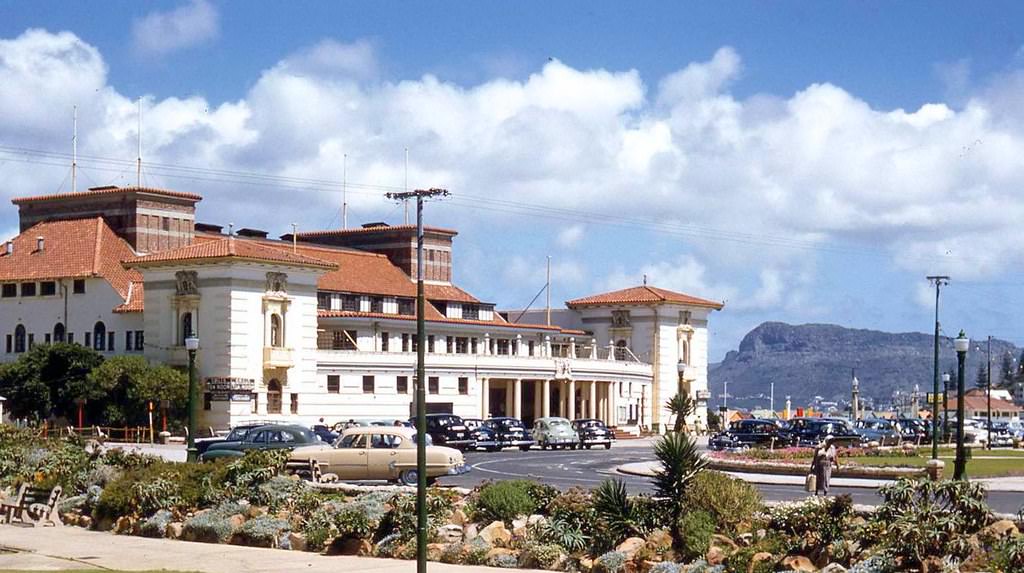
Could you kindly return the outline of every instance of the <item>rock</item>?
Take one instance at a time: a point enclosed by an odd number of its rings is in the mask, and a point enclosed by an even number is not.
[[[517,555],[516,551],[511,549],[503,548],[497,547],[499,548],[494,548],[488,551],[486,555],[486,560],[489,561],[493,558],[502,555],[511,555],[515,556]]]
[[[427,546],[427,561],[440,561],[441,555],[447,546],[447,544],[443,543],[429,543]]]
[[[783,559],[780,565],[782,571],[810,572],[814,572],[818,570],[809,558],[801,555],[790,555]]]
[[[444,543],[460,543],[463,539],[463,530],[460,525],[450,524],[438,528],[436,532],[437,537]]]
[[[645,541],[647,548],[651,550],[655,553],[659,553],[671,548],[673,544],[673,540],[670,533],[667,530],[661,529],[655,531],[648,535]]]
[[[740,534],[737,538],[738,545],[743,547],[747,547],[753,544],[754,540],[754,534],[749,532]]]
[[[527,519],[527,525],[536,525],[547,521],[547,518],[544,516],[536,514],[530,515]]]
[[[171,539],[180,539],[182,534],[183,528],[183,522],[172,522],[168,524],[166,531],[166,536]]]
[[[457,509],[453,511],[453,512],[449,521],[452,524],[463,526],[469,523],[468,517],[465,512],[461,509]]]
[[[499,521],[494,521],[479,532],[479,536],[493,546],[507,546],[512,540],[512,534],[508,531],[503,522]]]
[[[290,548],[297,551],[305,551],[307,548],[307,541],[305,535],[299,532],[290,532],[287,536]]]
[[[134,524],[132,519],[127,516],[123,516],[117,519],[113,527],[112,532],[119,535],[124,534],[130,534]]]
[[[337,538],[329,544],[327,551],[328,555],[347,555],[351,556],[368,555],[372,554],[372,544],[366,540],[353,537],[346,537],[342,538]]]
[[[242,526],[245,522],[245,517],[240,514],[234,514],[228,518],[229,523],[231,524],[232,530],[235,530]]]
[[[588,557],[582,557],[579,561],[579,568],[582,573],[590,573],[594,566],[594,560]]]
[[[79,514],[68,512],[64,513],[60,516],[61,523],[68,526],[74,526],[78,524]]]
[[[846,573],[847,569],[840,564],[836,563],[830,563],[821,569],[821,573]]]
[[[473,523],[468,523],[463,526],[463,537],[464,541],[470,541],[475,538],[479,536],[478,530],[478,526]]]
[[[95,529],[98,531],[111,531],[114,526],[114,520],[109,517],[105,517],[95,522]]]
[[[91,517],[82,515],[84,516],[80,516],[77,522],[78,526],[88,529],[92,525],[93,521]]]
[[[250,506],[247,511],[247,515],[249,519],[254,519],[268,514],[268,508],[263,506]]]
[[[942,573],[945,569],[942,558],[932,556],[927,558],[921,563],[920,572],[923,573]]]
[[[525,528],[527,524],[527,519],[523,518],[512,519],[512,527],[513,531],[520,530]]]
[[[614,549],[614,550],[625,554],[627,558],[631,558],[644,546],[645,540],[638,537],[629,537]]]
[[[1021,534],[1014,522],[1008,519],[1004,519],[995,522],[978,531],[979,538],[986,540],[993,541],[1007,537],[1015,537]]]
[[[720,565],[724,562],[727,555],[721,547],[715,546],[711,546],[706,553],[705,559],[708,564],[712,566]]]
[[[718,546],[728,550],[730,553],[738,549],[739,547],[732,539],[727,536],[720,534],[712,534],[710,541],[710,545],[714,546]]]
[[[764,529],[758,529],[756,533],[756,536],[758,540],[760,540],[765,539],[767,535],[767,531]]]
[[[770,561],[774,558],[773,554],[766,552],[758,552],[753,555],[751,559],[750,563],[748,567],[748,573],[753,573],[758,563],[766,561]]]

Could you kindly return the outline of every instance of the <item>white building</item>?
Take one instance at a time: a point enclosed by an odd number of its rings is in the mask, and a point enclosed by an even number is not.
[[[220,227],[195,223],[195,195],[143,188],[102,188],[94,191],[15,200],[22,213],[22,232],[0,259],[0,324],[8,339],[4,360],[12,360],[32,344],[66,340],[89,345],[104,353],[143,352],[148,359],[178,366],[188,365],[183,340],[190,331],[198,336],[197,369],[203,388],[204,425],[223,427],[251,418],[290,420],[308,425],[322,417],[331,422],[353,419],[403,419],[410,416],[417,341],[415,333],[415,226],[374,224],[358,229],[320,231],[268,240],[265,232],[248,229],[225,235]],[[526,313],[515,323],[452,283],[453,230],[426,229],[427,409],[470,417],[512,415],[529,421],[538,416],[597,417],[623,430],[661,429],[673,423],[663,404],[680,389],[698,400],[698,417],[706,424],[708,316],[722,304],[645,285],[569,301],[566,309],[553,311],[551,325],[538,313]]]

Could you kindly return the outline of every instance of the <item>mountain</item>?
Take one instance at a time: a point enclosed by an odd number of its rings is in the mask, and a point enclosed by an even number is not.
[[[727,381],[731,407],[767,408],[771,381],[775,384],[775,408],[781,410],[787,395],[791,396],[793,406],[810,404],[816,395],[830,401],[849,401],[851,392],[851,375],[854,370],[859,381],[862,397],[874,399],[876,403],[888,403],[896,390],[904,394],[912,392],[916,383],[922,393],[930,392],[933,385],[933,335],[922,333],[891,333],[825,324],[792,325],[778,322],[765,322],[744,336],[738,350],[730,351],[723,361],[710,367],[709,379],[714,405],[720,405],[723,386]],[[1021,350],[1010,342],[992,339],[992,376],[994,386],[999,384],[1003,355],[1020,358]],[[972,341],[966,365],[966,387],[975,386],[978,366],[985,363],[986,339]],[[940,337],[940,372],[953,372],[951,385],[956,385],[956,357],[951,337]]]

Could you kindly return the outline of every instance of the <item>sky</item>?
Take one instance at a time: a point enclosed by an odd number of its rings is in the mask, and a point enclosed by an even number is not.
[[[456,283],[502,308],[522,308],[544,287],[546,257],[552,257],[554,302],[643,283],[726,302],[710,323],[712,362],[737,347],[744,334],[763,321],[830,323],[884,331],[932,331],[935,299],[925,275],[950,275],[940,301],[943,332],[1024,342],[1017,326],[1024,317],[1024,246],[1019,229],[1024,218],[1024,5],[1014,2],[717,2],[216,2],[208,1],[74,3],[0,1],[0,198],[0,232],[10,237],[18,231],[12,197],[71,191],[72,110],[78,106],[78,187],[135,184],[141,105],[142,184],[203,194],[198,221],[285,232],[342,227],[342,199],[347,197],[349,227],[372,221],[403,222],[405,209],[383,195],[406,188],[446,187],[452,196],[426,205],[427,224],[456,228]]]

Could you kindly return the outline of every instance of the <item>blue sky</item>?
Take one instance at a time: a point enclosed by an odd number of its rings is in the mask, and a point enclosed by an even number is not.
[[[645,273],[654,284],[728,302],[712,323],[712,359],[716,361],[760,321],[825,322],[895,331],[930,331],[932,309],[925,273],[954,276],[943,300],[945,330],[1024,341],[1014,327],[1021,319],[1024,249],[1017,239],[1024,185],[1024,20],[1020,3],[862,2],[770,3],[454,2],[450,3],[182,2],[63,3],[42,1],[0,4],[0,168],[6,197],[69,189],[66,160],[22,151],[70,152],[70,107],[79,105],[81,154],[129,161],[135,158],[135,101],[143,96],[144,183],[203,193],[199,220],[265,228],[274,233],[339,225],[337,184],[347,163],[352,223],[383,219],[400,222],[402,211],[380,195],[404,184],[404,147],[410,147],[410,186],[448,186],[456,199],[429,206],[430,221],[459,228],[455,270],[462,286],[504,307],[524,305],[542,285],[545,256],[555,259],[555,301],[637,283]],[[131,183],[131,168],[94,159],[82,161],[82,184]],[[12,206],[0,212],[0,228],[14,232],[17,214]],[[185,178],[181,167],[216,170]],[[273,176],[256,186],[241,173]]]

